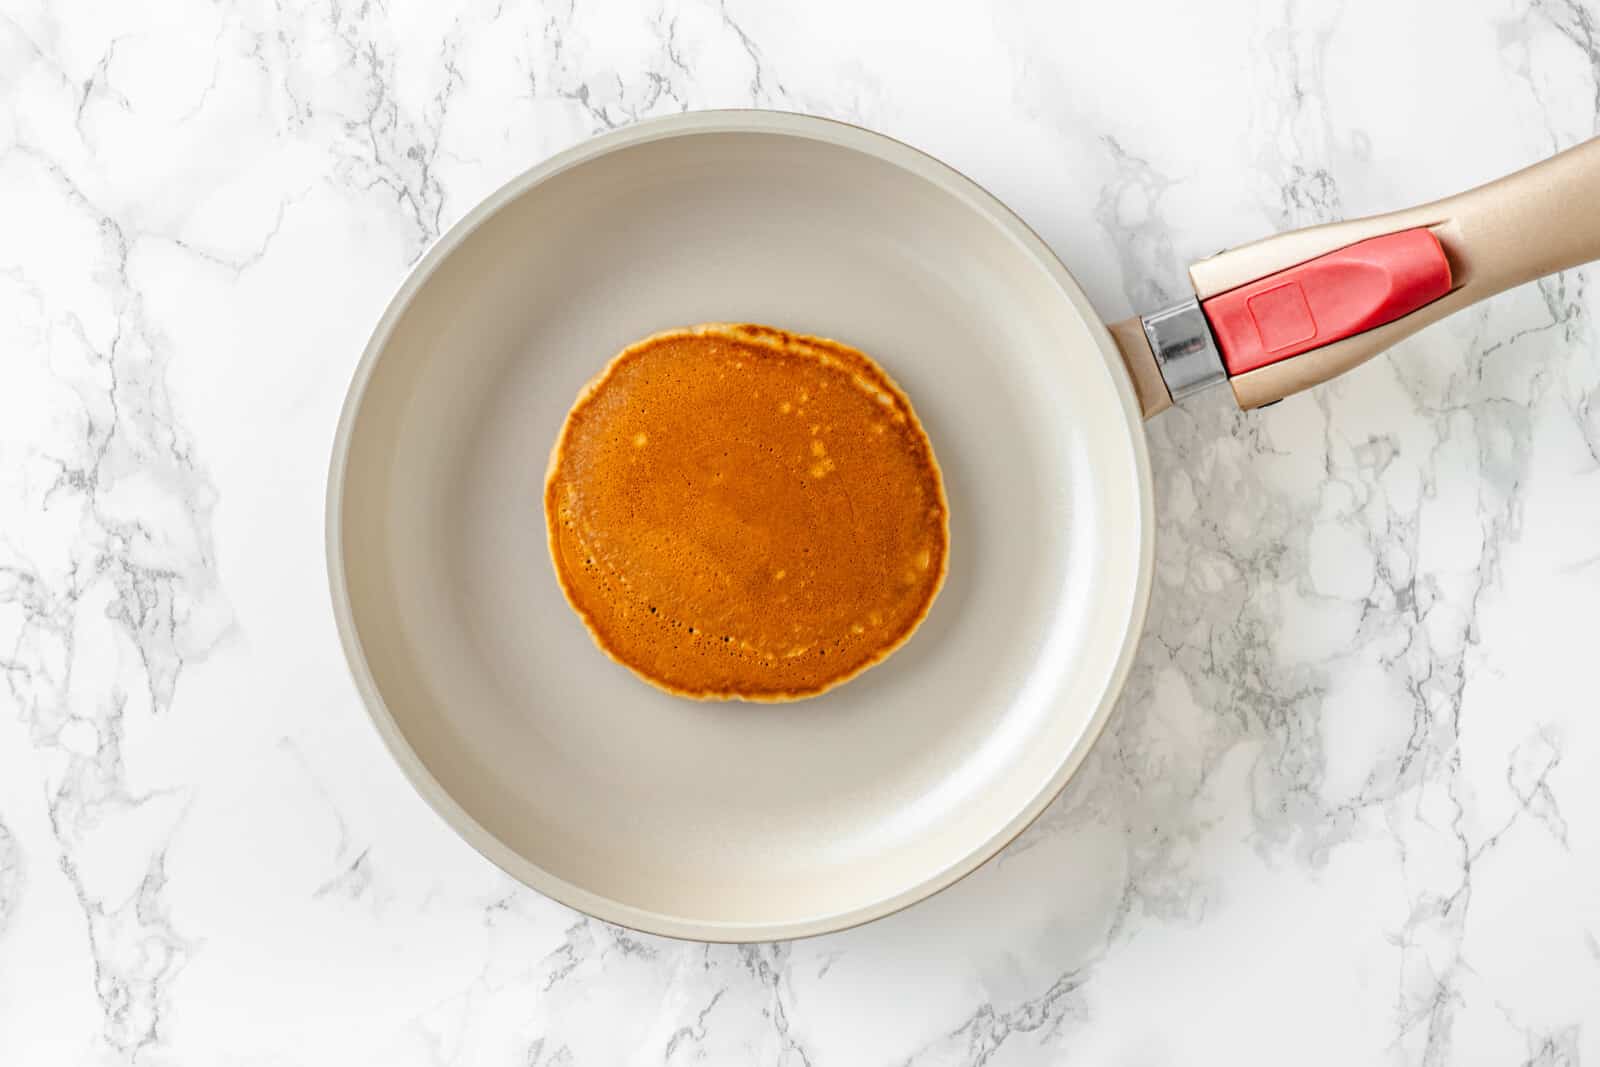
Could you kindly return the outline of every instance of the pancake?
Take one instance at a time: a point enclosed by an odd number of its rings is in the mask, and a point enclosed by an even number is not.
[[[948,550],[948,513],[939,467],[910,402],[883,370],[861,352],[840,343],[749,324],[707,324],[653,335],[623,350],[580,392],[551,453],[544,498],[549,547],[557,577],[567,599],[603,651],[661,690],[699,699],[792,700],[819,694],[881,661],[906,641],[927,614],[944,580]]]

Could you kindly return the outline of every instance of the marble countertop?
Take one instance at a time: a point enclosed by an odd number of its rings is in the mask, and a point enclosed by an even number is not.
[[[1249,416],[1214,395],[1151,422],[1160,526],[1151,614],[1128,691],[1089,765],[1037,825],[981,872],[927,903],[856,931],[790,944],[714,947],[643,937],[589,920],[513,883],[466,846],[414,795],[380,744],[346,675],[327,600],[322,552],[322,483],[335,417],[358,352],[389,293],[430,240],[504,179],[598,130],[685,108],[758,105],[815,112],[878,128],[944,157],[1010,202],[1055,247],[1108,319],[1178,296],[1191,259],[1280,228],[1404,206],[1505,173],[1600,131],[1600,7],[1595,0],[1058,4],[1039,0],[890,7],[857,2],[467,3],[366,0],[100,5],[11,0],[0,3],[0,726],[0,1063],[200,1065],[976,1064],[1571,1064],[1600,1058],[1600,648],[1600,270],[1567,272],[1458,315],[1337,383]]]

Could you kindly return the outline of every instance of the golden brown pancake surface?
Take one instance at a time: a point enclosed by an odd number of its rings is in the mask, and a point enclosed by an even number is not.
[[[544,498],[551,557],[565,595],[605,652],[656,686],[688,697],[783,700],[815,695],[877,663],[905,641],[925,616],[944,579],[948,550],[947,509],[937,462],[908,400],[875,363],[849,346],[754,325],[709,324],[655,335],[624,349],[580,394],[552,450]]]

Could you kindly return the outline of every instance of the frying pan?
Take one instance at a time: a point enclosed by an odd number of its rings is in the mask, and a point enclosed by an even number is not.
[[[1107,328],[1048,247],[997,200],[947,166],[896,141],[849,125],[791,114],[749,111],[686,114],[609,133],[556,156],[497,191],[436,242],[396,293],[360,359],[337,432],[327,495],[328,566],[337,623],[358,689],[388,747],[425,799],[482,854],[532,887],[592,915],[637,929],[700,940],[752,941],[812,935],[877,918],[938,891],[977,867],[1036,818],[1080,764],[1111,712],[1142,626],[1152,574],[1152,487],[1141,420],[1208,384],[1254,408],[1343,371],[1439,317],[1509,286],[1600,256],[1600,140],[1490,185],[1422,208],[1281,235],[1194,265],[1195,301]],[[547,557],[540,493],[548,450],[579,387],[628,342],[666,328],[704,321],[751,321],[843,340],[875,356],[912,397],[944,470],[951,511],[950,577],[920,632],[888,662],[815,700],[768,706],[684,701],[649,688],[601,654],[563,601]]]

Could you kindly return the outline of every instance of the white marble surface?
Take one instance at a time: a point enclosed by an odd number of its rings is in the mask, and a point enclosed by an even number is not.
[[[0,1063],[7,1064],[906,1064],[1569,1064],[1600,1059],[1600,657],[1600,271],[1570,272],[1458,316],[1335,385],[1246,417],[1215,396],[1150,426],[1161,520],[1153,609],[1126,699],[1080,780],[1001,858],[942,896],[868,928],[798,943],[733,949],[651,939],[589,921],[514,884],[460,842],[413,794],[381,747],[345,674],[327,604],[321,550],[322,479],[336,411],[365,332],[428,240],[504,179],[595,130],[682,108],[761,105],[817,112],[880,128],[945,157],[1008,200],[1053,243],[1108,318],[1178,295],[1188,260],[1280,227],[1401,206],[1507,171],[1600,131],[1600,8],[1594,0],[1457,0],[911,4],[702,2],[431,5],[413,0],[125,4],[0,0],[0,672]]]

